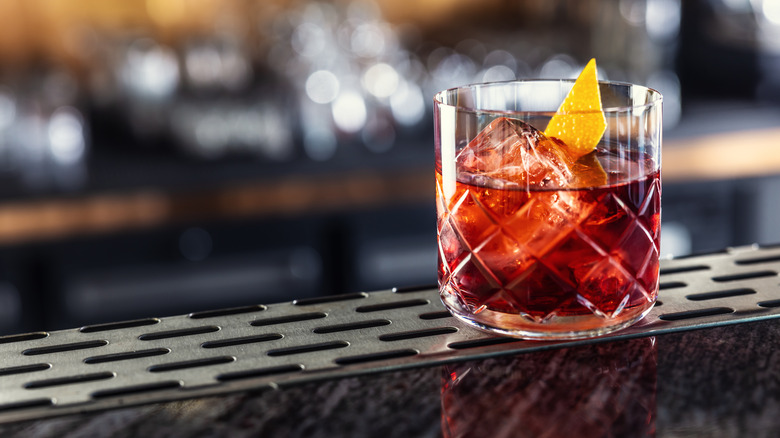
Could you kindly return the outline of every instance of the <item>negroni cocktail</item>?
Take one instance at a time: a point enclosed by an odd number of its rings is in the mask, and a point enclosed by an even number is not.
[[[660,96],[651,89],[623,84],[597,83],[601,95],[609,91],[606,108],[572,110],[566,115],[601,118],[585,122],[585,131],[603,119],[603,127],[579,135],[570,133],[573,124],[552,115],[572,84],[558,81],[559,98],[552,111],[526,110],[516,101],[551,88],[540,82],[529,81],[467,87],[440,93],[437,97],[436,185],[440,291],[444,304],[456,315],[475,326],[522,337],[543,339],[574,338],[603,334],[635,323],[653,307],[658,289],[660,226]],[[536,99],[534,105],[544,105],[545,99]],[[489,107],[490,103],[500,106],[497,111]],[[547,126],[543,132],[535,125]]]

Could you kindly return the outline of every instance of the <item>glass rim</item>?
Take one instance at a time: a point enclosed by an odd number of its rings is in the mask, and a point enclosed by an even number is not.
[[[557,108],[554,110],[525,110],[521,111],[511,110],[503,110],[481,109],[463,105],[444,103],[441,98],[446,94],[460,90],[495,87],[515,84],[532,83],[574,83],[576,79],[547,79],[540,78],[536,79],[519,79],[504,81],[473,83],[446,89],[438,92],[433,96],[434,104],[441,106],[452,107],[463,113],[476,113],[504,115],[521,114],[553,115],[557,112]],[[598,80],[599,85],[615,86],[629,88],[638,88],[650,94],[654,97],[647,102],[641,104],[603,107],[601,111],[596,110],[586,111],[577,111],[578,114],[596,113],[600,112],[607,113],[616,113],[646,108],[661,104],[663,100],[663,95],[658,90],[642,85],[620,81]]]

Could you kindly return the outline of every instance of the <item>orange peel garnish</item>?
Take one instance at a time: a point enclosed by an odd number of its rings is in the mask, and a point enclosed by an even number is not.
[[[549,137],[554,137],[564,142],[574,157],[580,157],[594,151],[606,128],[606,120],[602,108],[595,59],[591,59],[579,75],[570,91],[548,124],[544,132]]]

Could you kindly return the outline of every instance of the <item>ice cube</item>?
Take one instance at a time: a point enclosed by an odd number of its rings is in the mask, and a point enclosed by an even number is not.
[[[557,188],[567,187],[574,176],[572,169],[576,160],[563,143],[556,139],[545,136],[543,132],[520,120],[503,117],[494,120],[487,126],[466,146],[456,156],[459,171],[471,173],[476,176],[486,176],[503,184]]]

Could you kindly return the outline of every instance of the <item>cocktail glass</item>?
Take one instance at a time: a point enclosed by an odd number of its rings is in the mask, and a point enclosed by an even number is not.
[[[598,82],[606,128],[595,150],[580,157],[567,155],[561,141],[542,133],[573,85],[573,80],[529,80],[473,85],[441,91],[434,97],[437,225],[439,255],[438,278],[442,302],[456,316],[471,325],[497,333],[529,339],[577,339],[605,334],[632,325],[648,313],[655,303],[659,285],[662,110],[662,97],[657,91],[638,85],[609,82]]]

